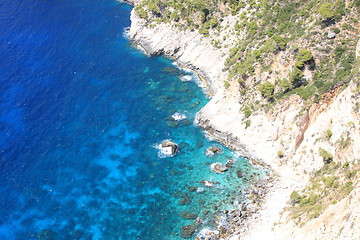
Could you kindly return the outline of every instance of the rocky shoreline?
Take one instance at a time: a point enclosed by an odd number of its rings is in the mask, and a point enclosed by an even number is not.
[[[348,156],[356,160],[359,156],[358,148],[360,139],[359,133],[353,130],[349,130],[347,123],[353,123],[356,128],[360,125],[357,116],[352,112],[356,107],[356,101],[350,97],[356,88],[355,84],[351,84],[340,95],[335,91],[329,93],[317,103],[309,105],[297,95],[293,95],[277,103],[270,112],[258,111],[247,118],[242,111],[241,97],[239,92],[238,83],[233,82],[225,88],[224,83],[227,78],[227,73],[223,71],[223,65],[228,53],[213,47],[209,39],[196,32],[180,30],[168,24],[161,23],[149,27],[146,22],[138,17],[133,9],[131,16],[131,27],[129,33],[129,38],[135,45],[139,45],[150,55],[164,55],[173,59],[181,65],[194,71],[205,81],[212,97],[208,104],[201,109],[196,118],[195,123],[204,129],[209,136],[216,138],[225,145],[249,159],[251,163],[266,169],[271,169],[271,175],[266,184],[263,183],[247,193],[247,197],[251,196],[250,202],[255,202],[255,207],[246,206],[247,212],[230,211],[225,213],[221,216],[232,220],[229,229],[218,228],[218,234],[208,239],[286,239],[290,238],[299,239],[300,233],[306,235],[306,231],[312,231],[315,237],[321,239],[326,238],[325,232],[333,237],[335,225],[340,232],[347,222],[340,222],[325,230],[311,229],[314,222],[329,221],[324,217],[308,222],[306,227],[301,228],[297,226],[283,214],[283,209],[288,205],[289,197],[292,191],[304,189],[312,173],[320,169],[323,165],[323,160],[316,150],[324,147],[336,152],[336,142],[345,134],[354,141],[350,148],[346,149]],[[323,141],[323,136],[327,129],[333,129],[333,137],[331,143]],[[336,161],[342,163],[341,155],[335,155]],[[350,230],[353,236],[360,235],[356,230]],[[254,99],[261,100],[261,96],[253,95]],[[282,68],[282,61],[276,63]],[[262,78],[261,72],[256,76]],[[259,194],[251,194],[252,190]]]
[[[230,239],[233,235],[238,236],[243,235],[250,226],[249,221],[254,221],[265,200],[267,193],[273,192],[278,178],[271,170],[271,167],[260,159],[253,156],[247,151],[245,147],[239,144],[239,139],[230,133],[220,131],[208,124],[210,119],[203,118],[198,115],[195,124],[203,128],[208,136],[213,137],[223,144],[247,159],[255,166],[269,170],[266,181],[261,181],[254,184],[252,189],[247,189],[244,193],[244,199],[249,199],[242,204],[241,209],[224,210],[214,222],[214,226],[217,227],[217,230],[208,231],[201,237],[195,239]],[[196,66],[196,62],[188,61],[182,57],[184,54],[181,50],[186,51],[178,46],[166,45],[165,47],[158,43],[151,45],[151,34],[144,38],[140,34],[145,27],[138,22],[142,20],[137,17],[133,10],[130,18],[132,23],[129,33],[129,38],[131,42],[142,50],[146,55],[153,56],[163,55],[172,59],[178,63],[182,67],[190,69],[205,83],[208,92],[210,96],[223,91],[222,87],[214,86],[214,82],[220,82],[217,80],[211,80],[211,76],[205,74],[202,68]],[[227,222],[226,226],[220,223],[220,218]],[[215,61],[218,62],[224,62],[224,57]],[[200,51],[199,53],[206,58],[208,57]],[[218,75],[223,77],[226,76],[222,72]],[[190,231],[187,227],[184,231]],[[190,230],[193,231],[192,227]],[[168,27],[165,31],[169,29]]]

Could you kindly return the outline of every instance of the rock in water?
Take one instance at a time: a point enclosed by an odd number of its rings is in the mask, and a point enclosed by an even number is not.
[[[186,239],[191,238],[194,233],[196,229],[196,227],[192,225],[186,225],[182,227],[181,232],[181,237]]]
[[[237,169],[236,174],[238,178],[242,178],[243,176],[242,172],[239,170],[238,171]]]
[[[160,145],[159,148],[161,152],[162,153],[166,155],[172,155],[176,154],[176,153],[178,150],[178,145],[175,143],[169,140],[167,140],[163,141]]]
[[[217,146],[213,146],[213,147],[208,148],[205,153],[205,154],[209,156],[214,156],[212,155],[218,154],[222,152],[222,149],[221,148]]]
[[[214,183],[211,181],[206,180],[203,180],[199,182],[204,186],[209,188],[213,186]]]
[[[182,211],[180,214],[180,216],[184,219],[196,219],[197,215],[197,214],[190,212],[186,211]]]
[[[172,119],[176,121],[180,121],[186,119],[186,115],[178,113],[177,111],[176,113],[174,113],[171,117]]]
[[[218,162],[211,164],[211,168],[214,172],[219,173],[221,173],[227,170],[228,168],[224,165],[221,163]]]

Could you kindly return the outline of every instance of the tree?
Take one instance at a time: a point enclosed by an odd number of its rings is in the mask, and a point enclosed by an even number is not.
[[[264,83],[259,85],[259,89],[261,92],[262,96],[268,99],[272,99],[273,97],[274,89],[274,85],[268,81]]]
[[[332,154],[328,151],[320,147],[319,150],[319,155],[322,157],[325,164],[329,164],[333,159],[333,158]]]
[[[335,15],[335,10],[333,8],[333,3],[326,3],[322,4],[319,8],[319,12],[321,16],[325,19],[329,19],[334,17]]]
[[[287,79],[281,79],[279,82],[279,85],[285,94],[287,92],[290,90],[291,90],[291,85]]]
[[[176,13],[175,11],[171,13],[170,17],[173,21],[178,22],[179,20],[179,14],[178,16],[177,11]]]
[[[290,82],[292,88],[296,88],[300,86],[304,83],[303,79],[302,79],[304,75],[302,71],[298,68],[296,67],[295,66],[289,76]]]
[[[286,46],[287,42],[286,44],[286,39],[284,37],[278,36],[274,36],[273,38],[276,44],[278,49],[281,50],[285,50]]]
[[[302,62],[304,63],[311,62],[309,61],[313,60],[313,56],[310,50],[305,49],[301,49],[296,57],[297,60]]]

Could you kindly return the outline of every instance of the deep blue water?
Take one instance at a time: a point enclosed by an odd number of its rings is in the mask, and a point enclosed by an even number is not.
[[[224,153],[213,157],[204,156],[205,148],[218,144],[204,137],[204,133],[192,123],[196,113],[208,100],[196,83],[196,77],[190,72],[176,68],[171,61],[161,57],[148,57],[131,45],[124,35],[124,29],[130,25],[129,18],[131,7],[113,0],[64,0],[60,1],[24,0],[1,0],[0,5],[0,224],[0,239],[176,239],[180,239],[181,226],[194,223],[193,219],[183,219],[185,210],[204,220],[204,224],[198,227],[213,227],[210,220],[219,212],[228,208],[236,208],[238,201],[242,201],[241,189],[250,185],[261,172],[249,164],[245,159],[237,157],[229,150],[223,147]],[[167,138],[179,143],[180,151],[175,157],[161,157],[154,146]],[[213,173],[208,165],[217,161],[225,163],[229,157],[236,160],[235,166],[224,174]],[[169,117],[176,112],[184,113],[188,119],[180,121],[171,121]],[[202,187],[201,180],[219,181],[211,189]],[[235,172],[239,169],[244,173],[244,178],[238,179]],[[192,81],[180,81],[181,76],[191,76]],[[199,188],[204,188],[204,192],[190,191]]]

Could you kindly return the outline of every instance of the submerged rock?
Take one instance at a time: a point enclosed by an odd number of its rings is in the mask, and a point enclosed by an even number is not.
[[[178,121],[185,120],[186,119],[186,115],[178,113],[177,111],[176,113],[174,113],[171,117],[173,120]]]
[[[227,170],[228,168],[224,165],[221,163],[218,162],[211,164],[211,168],[214,172],[219,173],[221,173]]]
[[[187,205],[192,201],[188,198],[183,198],[179,200],[179,204],[182,205]]]
[[[242,178],[243,176],[242,172],[239,170],[238,171],[237,169],[236,174],[238,178]]]
[[[197,218],[197,214],[192,213],[188,211],[184,211],[180,212],[180,214],[181,218],[186,219],[195,219]]]
[[[179,127],[180,123],[177,121],[171,119],[171,120],[166,121],[166,125],[172,128],[175,128]]]
[[[226,162],[225,166],[228,168],[232,168],[233,166],[232,165],[236,162],[232,159],[230,159]]]
[[[178,145],[175,143],[169,140],[166,140],[162,142],[159,146],[159,148],[161,152],[162,153],[166,155],[172,155],[176,154],[176,153],[178,150]]]
[[[205,154],[209,156],[214,156],[212,155],[218,154],[222,152],[222,149],[221,148],[217,146],[213,146],[213,147],[208,148],[205,153]]]
[[[56,238],[56,233],[50,229],[42,229],[44,230],[40,230],[42,231],[38,234],[37,239],[42,240],[50,240]]]
[[[209,188],[212,187],[214,183],[211,181],[206,180],[202,180],[200,183],[204,186]]]
[[[193,192],[197,190],[197,188],[193,186],[189,186],[188,189],[190,192]]]
[[[191,238],[194,233],[196,229],[196,227],[192,225],[186,225],[182,227],[181,232],[181,237],[186,239]]]

